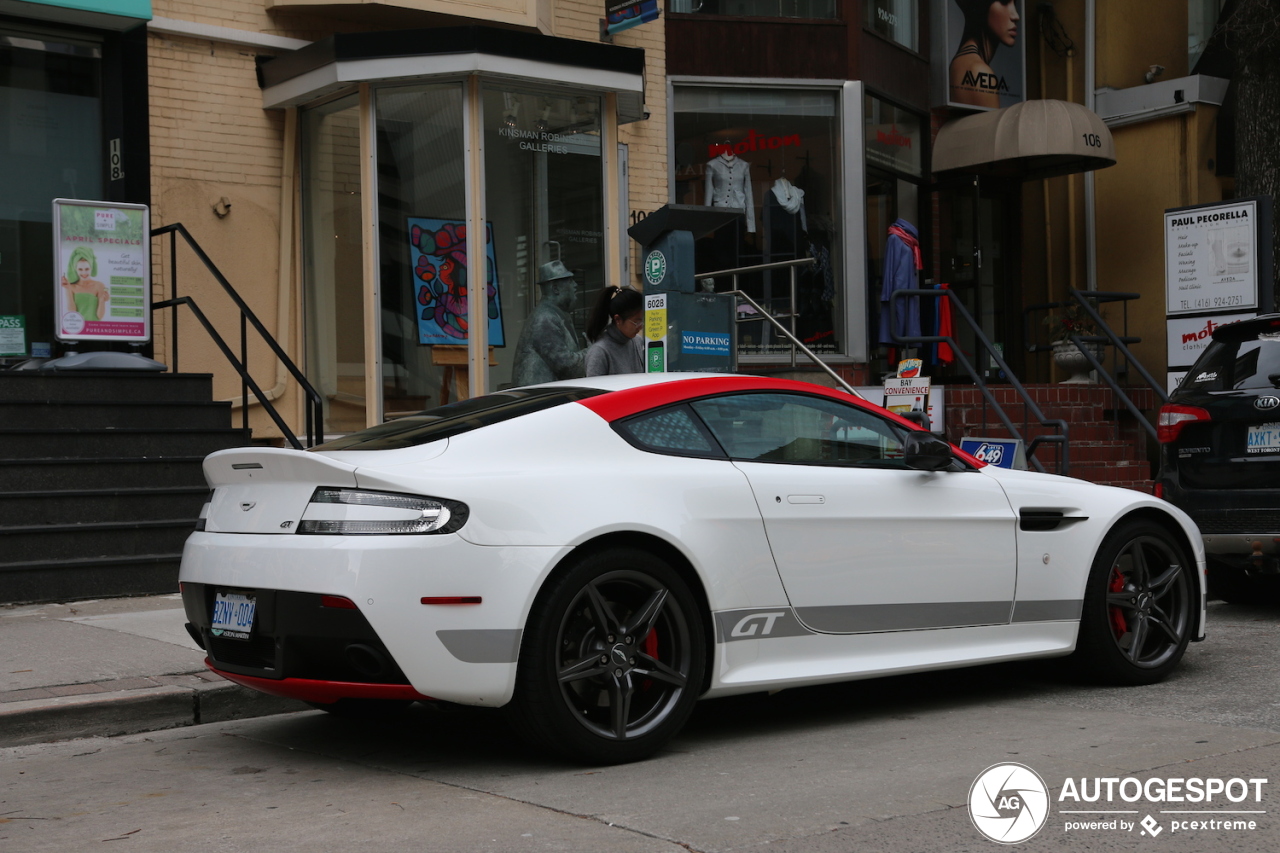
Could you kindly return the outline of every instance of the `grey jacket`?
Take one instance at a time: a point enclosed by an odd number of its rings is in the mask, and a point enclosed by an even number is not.
[[[608,375],[645,372],[644,353],[644,335],[639,333],[631,339],[627,338],[611,323],[587,351],[585,363],[586,376]]]
[[[726,159],[722,156],[717,156],[707,163],[705,169],[705,206],[740,208],[745,209],[747,231],[753,233],[757,230],[755,226],[753,193],[750,175],[750,164],[740,158]]]

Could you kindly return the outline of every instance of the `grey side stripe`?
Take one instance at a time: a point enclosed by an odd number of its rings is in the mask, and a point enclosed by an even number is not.
[[[825,633],[853,633],[957,627],[976,625],[1003,624],[1008,622],[1013,602],[1009,601],[988,602],[959,602],[826,606],[797,608],[797,614],[804,624],[817,631]]]
[[[1033,600],[1016,602],[1012,621],[1016,623],[1021,622],[1046,621],[1064,621],[1079,620],[1082,609],[1083,600]]]
[[[448,651],[457,659],[469,663],[510,663],[517,662],[522,632],[520,629],[462,629],[458,630],[437,630],[437,636]]]
[[[789,607],[738,609],[714,613],[717,642],[826,634],[844,634],[933,629],[1046,621],[1070,621],[1080,619],[1082,600],[1034,600],[1013,602],[963,602],[818,606],[793,609]]]

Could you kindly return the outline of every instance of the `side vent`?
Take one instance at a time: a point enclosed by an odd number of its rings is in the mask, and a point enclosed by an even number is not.
[[[1067,516],[1059,510],[1021,509],[1020,514],[1020,527],[1021,531],[1040,532],[1047,532],[1063,528],[1075,523],[1087,520],[1088,516]]]

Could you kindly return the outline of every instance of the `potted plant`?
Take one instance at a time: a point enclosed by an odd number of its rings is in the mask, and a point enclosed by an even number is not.
[[[1084,338],[1100,334],[1094,318],[1078,303],[1073,301],[1056,309],[1044,318],[1043,323],[1049,329],[1055,364],[1071,375],[1059,384],[1094,384],[1091,365],[1086,357],[1069,337],[1073,334]],[[1100,362],[1103,352],[1103,344],[1098,342],[1087,342],[1090,351]]]

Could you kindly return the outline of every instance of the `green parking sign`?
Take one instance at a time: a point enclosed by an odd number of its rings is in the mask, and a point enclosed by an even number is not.
[[[27,349],[25,337],[25,315],[0,315],[0,357],[26,357]]]

